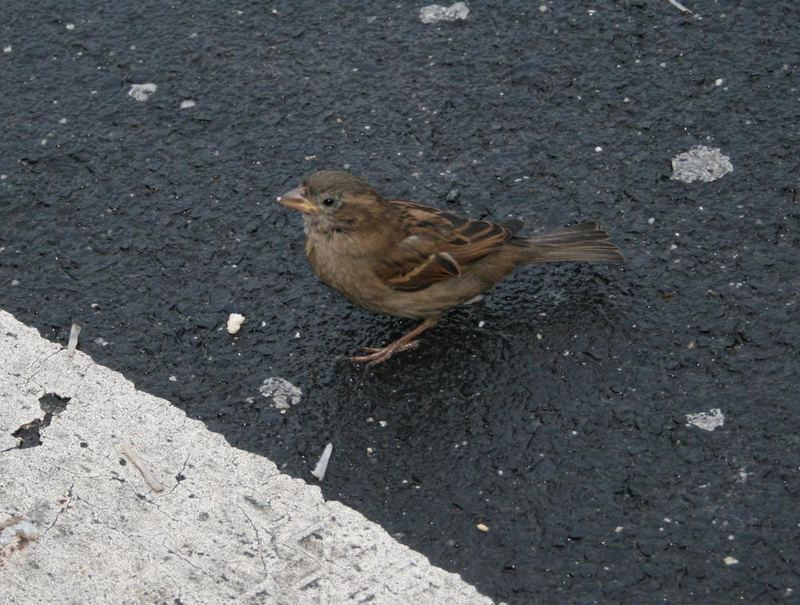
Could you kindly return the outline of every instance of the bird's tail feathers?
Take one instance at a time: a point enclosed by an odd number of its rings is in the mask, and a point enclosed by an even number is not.
[[[618,247],[610,242],[608,234],[596,223],[589,221],[567,227],[545,234],[527,238],[521,242],[526,251],[523,262],[531,263],[581,261],[590,262],[621,262],[625,260]]]

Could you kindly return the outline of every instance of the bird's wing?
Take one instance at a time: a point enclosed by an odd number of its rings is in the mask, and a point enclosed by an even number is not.
[[[430,208],[413,202],[391,201],[392,205],[400,211],[406,236],[393,247],[379,264],[376,273],[387,285],[396,290],[409,292],[422,290],[435,283],[461,275],[462,269],[499,250],[520,226],[517,222],[506,225],[465,218],[449,212]]]

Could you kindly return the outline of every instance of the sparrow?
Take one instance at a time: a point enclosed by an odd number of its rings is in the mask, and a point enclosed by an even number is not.
[[[419,325],[392,343],[380,348],[363,347],[364,354],[351,357],[352,361],[374,365],[385,361],[396,353],[417,347],[419,335],[436,325],[445,311],[476,298],[521,265],[551,262],[583,261],[590,262],[622,262],[624,257],[596,222],[584,222],[540,235],[525,237],[516,235],[524,224],[516,220],[496,223],[468,218],[413,202],[386,199],[366,181],[348,172],[324,170],[310,175],[296,188],[279,197],[278,203],[302,213],[306,238],[305,253],[316,276],[360,307],[376,313],[422,320]]]

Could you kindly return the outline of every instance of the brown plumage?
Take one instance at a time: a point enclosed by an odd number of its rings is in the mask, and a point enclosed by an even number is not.
[[[585,222],[538,236],[520,237],[515,234],[522,226],[521,222],[494,223],[462,217],[453,213],[406,201],[386,200],[365,181],[347,172],[321,171],[310,175],[302,185],[279,198],[280,203],[303,213],[306,233],[306,254],[316,275],[356,304],[374,312],[424,320],[417,328],[383,348],[366,349],[367,354],[353,357],[356,362],[380,363],[399,351],[415,347],[417,336],[437,323],[443,312],[472,299],[501,280],[516,267],[524,264],[563,261],[616,262],[624,260],[618,248],[608,241],[608,235],[594,222]]]

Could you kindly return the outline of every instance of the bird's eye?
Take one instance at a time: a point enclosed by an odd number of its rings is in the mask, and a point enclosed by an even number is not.
[[[330,197],[328,198],[323,199],[322,204],[327,207],[332,207],[336,204],[336,200]]]

